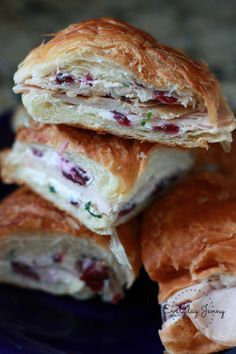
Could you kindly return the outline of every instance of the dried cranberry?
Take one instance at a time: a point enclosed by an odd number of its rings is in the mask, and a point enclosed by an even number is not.
[[[93,86],[93,82],[94,80],[93,78],[90,74],[86,74],[86,75],[79,79],[79,81],[88,85],[91,87]]]
[[[86,258],[82,261],[77,262],[77,267],[79,271],[80,273],[81,271],[80,279],[84,281],[88,287],[94,291],[94,292],[98,292],[102,290],[104,285],[104,281],[108,279],[109,279],[109,270],[107,266],[100,260],[94,259]]]
[[[88,73],[85,77],[86,79],[86,83],[90,86],[92,87],[93,85],[93,81],[94,81],[93,77],[89,74]]]
[[[161,126],[154,126],[153,129],[155,131],[159,131],[169,134],[177,134],[179,131],[180,130],[179,127],[174,124],[164,124]]]
[[[168,95],[168,92],[164,91],[154,91],[154,99],[158,100],[159,101],[164,104],[172,104],[177,102],[177,98],[173,97]]]
[[[136,206],[136,204],[134,203],[127,203],[121,211],[120,209],[118,216],[121,217],[127,214],[133,210]]]
[[[80,185],[86,185],[87,181],[89,180],[88,176],[87,176],[85,171],[79,167],[73,167],[70,171],[69,173],[64,171],[62,171],[63,176],[68,179],[75,183],[77,183]]]
[[[53,256],[53,261],[56,263],[61,263],[63,260],[65,256],[65,252],[63,251],[62,251],[58,253]]]
[[[84,170],[80,167],[75,165],[69,161],[63,158],[60,160],[62,161],[61,168],[62,173],[64,177],[72,181],[73,182],[83,186],[86,185],[90,178],[89,177],[86,171]]]
[[[127,126],[131,126],[131,122],[130,121],[125,115],[116,111],[112,111],[114,119],[121,125]]]
[[[113,304],[117,304],[119,301],[120,303],[120,301],[122,298],[122,294],[121,293],[118,293],[114,294],[114,295],[112,299],[112,302]]]
[[[36,148],[32,147],[34,148],[31,148],[32,153],[36,156],[38,157],[42,157],[43,155],[43,151],[39,150],[41,149]]]
[[[31,278],[31,279],[39,281],[40,279],[39,275],[37,273],[33,272],[35,271],[28,265],[20,262],[14,261],[10,263],[14,272],[23,276]]]
[[[56,76],[55,80],[57,84],[70,83],[74,83],[75,79],[74,78],[71,74],[64,72],[66,73],[60,72],[56,75]]]

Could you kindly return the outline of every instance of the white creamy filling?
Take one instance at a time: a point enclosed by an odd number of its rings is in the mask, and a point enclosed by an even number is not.
[[[82,186],[69,180],[63,176],[60,166],[61,162],[61,156],[57,153],[43,148],[43,156],[41,157],[34,156],[30,148],[25,151],[27,163],[28,172],[36,183],[42,186],[47,186],[47,188],[54,187],[56,192],[63,196],[69,202],[78,202],[80,207],[85,208],[86,203],[92,201],[96,206],[99,212],[109,215],[112,211],[112,207],[111,203],[108,203],[105,199],[100,197],[100,193],[98,189],[90,171],[86,171],[91,177],[91,179],[87,185]]]
[[[84,240],[77,244],[76,239],[68,236],[62,237],[53,236],[48,238],[47,235],[35,237],[30,235],[22,240],[18,237],[7,238],[4,247],[4,252],[1,253],[0,262],[0,277],[1,281],[11,282],[21,285],[37,288],[59,294],[68,294],[80,298],[88,296],[93,296],[95,292],[102,296],[104,301],[112,301],[115,293],[119,293],[122,298],[123,294],[122,285],[115,273],[107,263],[106,265],[109,270],[109,278],[105,280],[101,290],[96,291],[89,287],[80,277],[83,272],[82,268],[77,268],[78,261],[97,259],[99,262],[103,255],[93,248],[87,248],[91,245]]]
[[[169,114],[165,113],[165,119],[152,118],[150,119],[146,116],[139,115],[135,114],[127,114],[126,116],[132,124],[127,129],[127,133],[129,129],[135,128],[140,130],[151,131],[157,127],[162,127],[167,125],[172,124],[176,125],[179,129],[178,133],[170,133],[171,136],[180,136],[186,133],[196,131],[201,132],[208,132],[212,134],[216,134],[219,130],[217,127],[213,127],[209,122],[207,114],[203,113],[194,113],[181,117],[174,119],[173,118],[169,119],[168,115]],[[77,108],[78,112],[83,115],[87,113],[101,116],[103,119],[114,122],[119,123],[115,120],[114,115],[111,111],[105,109],[89,107],[88,105],[82,105]]]
[[[116,77],[112,82],[112,77],[106,78],[94,78],[92,81],[86,80],[86,75],[83,73],[79,74],[74,72],[66,72],[75,79],[75,83],[64,83],[60,84],[56,82],[56,74],[47,77],[41,78],[34,77],[25,81],[24,86],[37,86],[41,88],[54,91],[65,90],[67,95],[70,97],[74,97],[79,94],[86,96],[90,96],[94,95],[101,96],[105,96],[109,94],[115,98],[125,97],[129,99],[139,99],[140,102],[146,102],[155,99],[155,95],[154,92],[159,90],[153,87],[144,87],[138,83],[126,81],[118,81]],[[177,92],[175,87],[170,88],[166,87],[161,89],[160,91],[168,92],[168,95],[177,99],[177,103],[186,107],[190,104],[195,109],[196,101],[187,90],[182,92]],[[18,84],[15,88],[16,92],[22,89]]]
[[[167,125],[172,124],[176,125],[179,129],[179,131],[175,133],[170,133],[170,135],[175,136],[182,135],[188,132],[200,131],[206,132],[206,131],[212,134],[215,134],[219,131],[217,127],[212,126],[209,121],[207,113],[201,112],[194,112],[184,115],[180,116],[177,118],[173,118],[173,113],[170,109],[169,113],[166,111],[157,113],[163,117],[161,118],[156,118],[154,109],[150,108],[148,112],[143,114],[133,113],[125,113],[117,111],[119,113],[123,114],[130,122],[130,126],[127,126],[127,130],[130,129],[135,128],[147,131],[152,131],[157,127],[162,127]],[[62,99],[65,103],[66,102],[76,105],[78,104],[77,109],[78,113],[82,115],[87,114],[92,114],[101,116],[103,119],[114,122],[119,123],[114,117],[114,113],[106,108],[101,108],[101,105],[95,106],[97,104],[91,105],[89,99],[88,100],[81,98],[74,97],[72,98],[62,94],[58,94],[58,99]],[[108,99],[106,100],[113,101]]]
[[[86,166],[79,166],[85,170],[90,179],[86,185],[82,186],[69,180],[63,176],[61,169],[61,160],[62,156],[51,150],[36,146],[35,147],[36,150],[42,151],[42,156],[33,155],[34,147],[32,146],[18,153],[18,158],[27,162],[25,165],[27,169],[27,179],[29,178],[40,186],[47,189],[47,192],[56,192],[75,208],[82,208],[86,210],[87,203],[91,201],[91,211],[96,215],[104,214],[109,216],[113,215],[114,219],[119,218],[119,213],[128,204],[134,204],[135,208],[152,195],[159,183],[165,182],[165,179],[180,173],[188,169],[192,165],[192,160],[189,154],[183,151],[165,149],[159,150],[158,154],[153,154],[149,162],[150,168],[146,168],[147,172],[143,174],[138,183],[134,185],[133,191],[127,197],[125,201],[119,202],[116,198],[116,202],[110,201],[101,195],[101,189],[97,185],[96,178]]]
[[[89,114],[98,116],[105,120],[114,122],[119,125],[120,123],[115,119],[113,111],[123,114],[131,124],[127,125],[127,130],[134,128],[145,131],[154,131],[157,127],[157,134],[169,134],[172,136],[180,136],[189,132],[208,132],[212,134],[216,134],[220,131],[218,128],[211,125],[209,121],[207,113],[202,111],[183,114],[183,113],[176,111],[175,113],[174,104],[172,107],[167,105],[170,110],[162,108],[166,106],[146,107],[139,107],[138,103],[134,101],[131,105],[121,101],[119,102],[109,98],[101,99],[101,102],[91,102],[89,97],[85,99],[81,96],[76,97],[76,94],[71,93],[70,91],[65,93],[58,93],[58,90],[55,90],[55,98],[59,99],[66,103],[76,106],[78,113],[82,115]],[[165,132],[165,126],[169,124],[175,124],[179,132],[173,132],[171,133]],[[25,90],[27,91],[36,92],[41,90],[39,89],[25,86]],[[20,92],[24,91],[24,86],[20,86],[14,90]],[[164,127],[163,131],[158,130],[158,127]],[[46,86],[44,90],[49,90]],[[52,96],[54,92],[51,90]],[[108,104],[104,104],[106,100]]]

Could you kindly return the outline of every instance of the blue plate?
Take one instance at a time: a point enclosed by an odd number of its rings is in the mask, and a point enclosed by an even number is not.
[[[104,304],[97,299],[86,301],[77,301],[67,297],[57,297],[37,291],[26,290],[4,285],[0,285],[0,354],[125,354],[135,353],[140,354],[153,354],[164,353],[158,335],[158,330],[161,326],[160,310],[157,304],[157,286],[147,278],[146,272],[142,271],[140,277],[119,305]],[[11,111],[0,116],[0,149],[12,145],[14,136],[10,129],[9,123]],[[0,198],[6,195],[16,187],[0,184]],[[226,352],[236,354],[236,348]]]

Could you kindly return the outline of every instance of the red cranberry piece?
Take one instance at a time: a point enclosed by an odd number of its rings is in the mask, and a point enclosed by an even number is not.
[[[85,186],[89,180],[90,179],[86,171],[81,168],[81,167],[73,165],[70,161],[67,160],[62,158],[61,170],[64,177],[70,180],[74,183],[76,183],[82,186]]]
[[[177,98],[169,96],[168,97],[168,92],[164,91],[154,91],[154,99],[158,100],[159,101],[164,104],[172,104],[177,102]]]
[[[90,86],[91,88],[93,85],[93,81],[94,81],[93,77],[89,74],[87,74],[78,80],[80,81],[78,82],[84,83]]]
[[[136,206],[136,204],[134,203],[127,203],[121,211],[120,209],[118,216],[121,217],[127,214],[133,210]]]
[[[53,256],[53,260],[55,263],[59,263],[63,262],[63,260],[65,256],[65,252],[63,251],[62,251],[58,253]]]
[[[62,171],[63,176],[68,179],[75,183],[76,183],[83,186],[87,183],[89,179],[85,172],[82,168],[78,167],[72,167],[69,173],[64,171]]]
[[[39,275],[36,272],[35,274],[34,270],[28,265],[20,262],[14,261],[10,263],[14,272],[23,276],[28,277],[34,280],[39,281],[40,279]]]
[[[57,84],[72,83],[74,83],[75,79],[74,78],[71,74],[67,73],[59,72],[56,76],[55,80]]]
[[[98,292],[102,290],[104,285],[104,281],[108,279],[109,279],[109,270],[107,266],[103,264],[104,263],[100,260],[85,258],[81,263],[81,261],[77,263],[77,268],[78,266],[80,273],[81,271],[80,279],[84,281],[88,287],[94,291],[94,292]]]
[[[43,153],[40,149],[36,148],[32,147],[34,148],[31,148],[32,153],[36,156],[38,157],[42,157],[43,155]]]
[[[114,295],[112,299],[112,303],[114,304],[118,304],[122,298],[122,294],[121,293],[118,293],[114,294]]]
[[[85,75],[86,82],[87,81],[94,81],[93,77],[89,74]]]
[[[85,77],[86,82],[91,88],[93,85],[93,81],[94,81],[93,77],[89,74],[88,73]]]
[[[112,111],[114,119],[121,125],[128,126],[128,127],[131,126],[131,123],[129,119],[123,114],[116,111]]]
[[[166,124],[161,125],[163,126],[154,126],[153,129],[155,131],[159,131],[169,134],[177,134],[179,131],[180,130],[179,127],[174,124],[168,123]]]

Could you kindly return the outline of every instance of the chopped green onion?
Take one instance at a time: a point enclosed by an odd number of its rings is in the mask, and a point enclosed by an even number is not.
[[[123,87],[129,87],[129,84],[125,83],[123,83]]]
[[[48,186],[50,187],[48,187],[50,192],[52,193],[56,193],[56,192],[55,188],[51,185]]]
[[[89,215],[91,215],[98,218],[102,218],[102,215],[96,214],[94,214],[91,210],[92,204],[90,200],[87,204],[86,202],[85,209],[86,210],[91,214]]]

